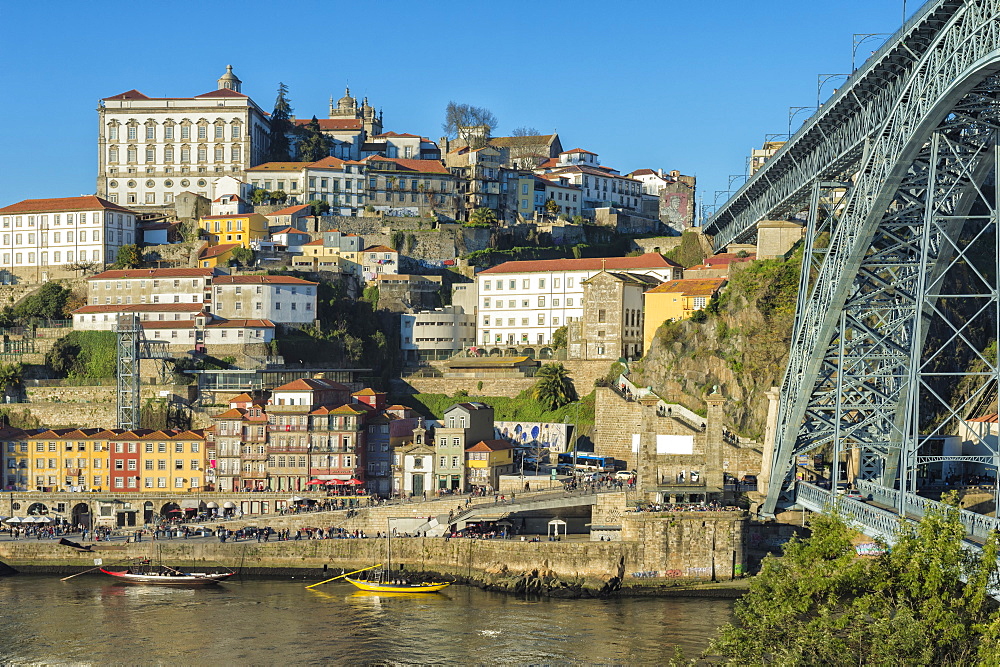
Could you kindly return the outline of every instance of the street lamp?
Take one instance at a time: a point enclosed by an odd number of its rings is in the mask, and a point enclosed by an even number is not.
[[[867,41],[880,37],[889,37],[891,33],[861,33],[857,34],[853,34],[853,42],[851,64],[852,74],[856,69],[856,57],[859,47]]]
[[[789,107],[788,124],[788,134],[789,140],[792,136],[792,124],[794,119],[803,111],[807,110],[812,111],[816,109],[816,107],[808,106],[802,106],[798,107]]]
[[[816,108],[819,109],[822,99],[822,89],[831,80],[842,77],[847,78],[851,75],[847,74],[819,74],[817,77],[817,91]]]

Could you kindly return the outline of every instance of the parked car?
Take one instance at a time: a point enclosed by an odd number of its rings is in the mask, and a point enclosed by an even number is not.
[[[623,479],[627,480],[637,475],[636,471],[628,471],[623,470],[615,472],[615,479]]]

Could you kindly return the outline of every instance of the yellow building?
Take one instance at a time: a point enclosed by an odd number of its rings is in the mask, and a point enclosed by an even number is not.
[[[348,250],[342,249],[336,246],[324,245],[324,239],[319,239],[303,245],[301,254],[294,257],[293,262],[294,266],[311,266],[315,270],[328,270],[332,267],[338,267],[342,272],[356,275],[360,275],[361,271],[360,257],[362,252],[356,249]]]
[[[77,491],[103,491],[109,489],[109,439],[115,437],[116,433],[106,429],[89,428],[85,429],[48,429],[26,434],[27,451],[27,490],[62,492]]]
[[[28,440],[30,432],[10,427],[5,427],[0,430],[0,448],[3,452],[3,466],[5,473],[3,489],[9,491],[24,491],[29,490],[30,456]],[[39,432],[43,429],[39,429],[35,432]]]
[[[468,486],[481,488],[490,487],[494,489],[499,488],[499,479],[501,475],[509,474],[514,472],[513,446],[505,440],[484,440],[466,449],[466,473]]]
[[[204,249],[199,255],[198,262],[200,268],[212,268],[228,266],[228,262],[232,257],[233,250],[241,246],[238,244],[224,244],[222,245],[210,246]]]
[[[684,279],[668,281],[644,293],[644,328],[643,349],[648,351],[657,330],[665,321],[687,319],[696,311],[703,309],[725,283],[725,279],[717,278],[713,279]]]
[[[171,493],[202,491],[214,478],[214,472],[209,467],[204,430],[170,431],[153,431],[141,430],[124,434],[122,442],[114,442],[112,457],[116,469],[113,490],[137,490],[142,492]],[[137,489],[128,487],[129,475],[125,475],[125,483],[120,487],[117,472],[118,464],[117,459],[119,444],[124,444],[127,453],[130,444],[136,444],[138,473],[133,473],[134,477],[141,480],[141,484],[136,483]],[[130,465],[126,459],[126,468]]]
[[[234,244],[249,248],[254,247],[258,242],[269,238],[267,217],[257,213],[241,213],[236,214],[206,216],[199,219],[199,226],[211,246],[226,244]]]

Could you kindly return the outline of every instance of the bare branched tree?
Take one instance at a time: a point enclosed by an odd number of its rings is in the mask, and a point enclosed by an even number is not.
[[[461,104],[451,101],[447,104],[445,120],[442,126],[446,136],[459,138],[470,146],[479,147],[484,145],[488,142],[493,130],[498,124],[498,119],[492,112],[484,107],[478,107],[467,104]]]
[[[511,136],[516,137],[538,136],[541,134],[536,128],[528,126],[521,126],[516,128],[511,131]]]

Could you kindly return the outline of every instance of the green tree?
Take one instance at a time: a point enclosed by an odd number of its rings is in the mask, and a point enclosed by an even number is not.
[[[736,605],[737,624],[724,626],[708,650],[731,664],[886,665],[941,665],[997,664],[998,650],[993,631],[1000,628],[1000,614],[987,592],[997,576],[998,535],[990,536],[979,558],[964,549],[956,494],[949,494],[942,509],[930,509],[917,525],[900,522],[894,546],[874,559],[858,559],[851,539],[857,534],[837,518],[821,514],[813,520],[811,537],[789,543],[781,557],[766,557],[760,573],[751,582],[749,591]]]
[[[70,290],[55,282],[50,281],[42,285],[40,289],[23,299],[13,307],[12,315],[23,322],[32,318],[59,319],[65,317],[64,308],[71,294]]]
[[[554,199],[549,199],[545,201],[544,207],[545,211],[553,216],[559,212],[561,207],[556,203]]]
[[[112,267],[119,269],[132,269],[137,268],[141,265],[142,259],[142,252],[137,244],[128,244],[120,247],[117,253],[116,260]]]
[[[542,366],[536,373],[536,382],[532,389],[532,398],[540,403],[548,410],[554,410],[573,401],[577,400],[577,393],[565,367],[560,363],[549,363]]]
[[[16,387],[22,382],[24,370],[24,365],[20,362],[13,362],[8,364],[4,363],[0,363],[0,393],[6,393],[8,389]]]
[[[270,119],[270,140],[269,147],[265,161],[290,161],[290,146],[288,136],[294,129],[290,119],[292,112],[292,108],[287,97],[288,87],[283,83],[279,82],[278,92]]]
[[[305,203],[312,208],[312,212],[314,216],[319,216],[329,212],[330,208],[329,204],[323,200],[314,199]]]
[[[497,224],[497,220],[495,212],[491,209],[485,207],[481,207],[474,210],[470,215],[469,221],[473,224],[484,224],[493,225]]]
[[[306,162],[316,162],[329,156],[332,145],[332,140],[327,135],[323,134],[316,116],[313,116],[309,123],[303,129],[303,139],[298,143],[299,160]]]
[[[240,246],[241,247],[234,248],[231,254],[230,263],[245,267],[254,265],[255,255],[252,249]]]
[[[364,288],[362,295],[363,300],[371,304],[373,309],[377,309],[379,300],[379,288],[375,285],[371,285]]]
[[[115,334],[109,331],[73,331],[56,341],[45,357],[45,364],[58,375],[77,378],[109,378],[115,375],[117,350]]]
[[[285,191],[281,190],[275,190],[270,192],[270,200],[278,204],[283,204],[288,200],[288,195]]]
[[[568,332],[567,327],[564,325],[555,330],[552,335],[552,344],[555,349],[567,348]]]
[[[390,239],[390,245],[398,252],[402,252],[404,247],[405,237],[404,231],[397,230],[392,232]]]
[[[271,198],[271,194],[268,190],[260,188],[252,190],[251,197],[252,203],[257,206],[262,205]]]

